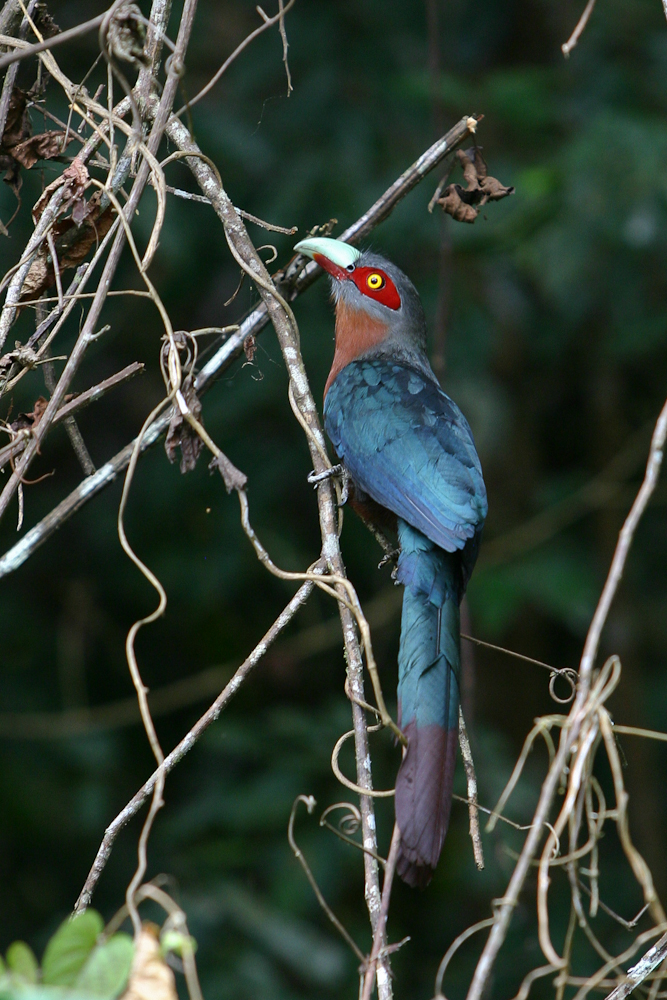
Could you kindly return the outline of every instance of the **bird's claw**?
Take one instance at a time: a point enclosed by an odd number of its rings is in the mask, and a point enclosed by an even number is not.
[[[319,473],[311,471],[307,477],[307,482],[313,486],[317,486],[321,483],[334,476],[339,476],[343,474],[343,467],[341,464],[337,464]]]
[[[396,548],[385,552],[385,554],[378,564],[378,570],[384,566],[389,563],[394,563],[394,569],[400,554],[400,549]]]
[[[337,464],[319,473],[312,471],[307,477],[307,481],[316,488],[322,483],[333,477],[341,477],[341,495],[340,506],[344,506],[348,499],[349,489],[349,476],[346,470],[342,464]]]

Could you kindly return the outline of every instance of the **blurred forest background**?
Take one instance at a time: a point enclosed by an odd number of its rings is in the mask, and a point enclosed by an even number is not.
[[[294,92],[287,98],[279,35],[269,31],[250,46],[192,114],[195,138],[217,164],[233,203],[274,223],[300,227],[296,238],[250,229],[256,243],[274,243],[283,266],[296,239],[334,215],[340,233],[424,150],[464,114],[484,114],[477,135],[492,175],[517,188],[514,197],[487,208],[472,227],[426,211],[438,174],[429,177],[373,235],[371,243],[410,275],[422,295],[432,333],[434,367],[472,423],[489,491],[490,513],[479,563],[469,591],[472,634],[559,667],[575,667],[623,519],[633,499],[667,381],[667,26],[659,0],[601,0],[569,61],[559,51],[582,11],[572,0],[425,0],[299,0],[286,18]],[[357,963],[329,926],[287,844],[286,828],[294,796],[313,793],[322,809],[344,797],[329,768],[330,749],[350,720],[336,606],[316,592],[240,694],[170,778],[149,846],[149,875],[169,873],[168,888],[188,913],[206,1000],[353,996]],[[154,606],[154,594],[119,548],[116,521],[121,485],[116,483],[70,521],[18,571],[0,582],[0,951],[21,936],[39,952],[78,895],[106,825],[154,769],[136,709],[123,649],[128,626]],[[137,649],[164,748],[175,745],[281,609],[294,588],[265,574],[240,527],[237,502],[201,464],[183,477],[159,444],[141,460],[127,513],[128,535],[168,590],[168,613],[139,637]],[[237,363],[204,399],[204,419],[214,438],[248,477],[254,526],[280,566],[303,570],[319,554],[319,531],[307,447],[287,402],[287,380],[274,334],[265,330],[252,363]],[[431,997],[438,960],[457,933],[490,913],[490,900],[504,891],[520,836],[501,828],[485,838],[487,868],[478,873],[472,861],[466,806],[456,803],[441,863],[425,893],[395,885],[389,939],[412,938],[393,959],[400,997]],[[610,706],[618,723],[667,729],[667,492],[660,486],[641,527],[604,636],[603,653],[619,652],[624,676]],[[228,307],[239,278],[212,210],[173,198],[151,275],[178,329],[232,324],[257,297],[246,285]],[[464,703],[484,806],[493,807],[535,716],[555,711],[545,670],[479,647],[466,665]],[[107,304],[105,345],[92,348],[75,386],[83,389],[138,359],[149,371],[82,413],[79,424],[97,466],[131,440],[164,390],[156,362],[162,330],[154,306],[139,299],[113,298]],[[667,892],[667,749],[626,736],[622,741],[633,835],[664,897]],[[371,621],[386,694],[394,707],[400,600],[374,541],[348,512],[343,533],[343,556]],[[330,904],[365,950],[370,946],[360,856],[302,813],[296,835]],[[201,2],[183,84],[185,97],[196,93],[259,20],[252,0]],[[306,363],[319,400],[333,352],[333,318],[324,280],[295,303]],[[31,474],[56,473],[25,492],[28,528],[80,481],[80,471],[63,428],[54,432]],[[494,996],[512,996],[527,969],[543,963],[534,934],[534,880],[529,880],[492,984]],[[137,821],[122,833],[94,898],[107,919],[119,906],[136,861]],[[629,920],[643,905],[612,834],[603,845],[602,899]],[[13,264],[31,231],[30,206],[60,168],[48,164],[24,174],[23,207],[0,246],[3,272]],[[538,749],[508,813],[517,822],[529,822],[547,759]],[[98,50],[94,33],[60,49],[58,59],[72,80],[82,79]],[[103,10],[103,3],[72,0],[48,5],[63,30]],[[391,786],[398,757],[386,733],[373,745],[376,786]],[[448,971],[447,994],[459,1000],[479,945],[473,940]],[[14,393],[13,412],[29,411],[44,388],[39,369]],[[566,875],[553,873],[564,904],[552,914],[554,941],[562,942],[569,910]],[[394,807],[387,800],[377,804],[381,851],[387,851]],[[114,287],[140,287],[127,250]],[[15,508],[0,529],[3,552],[16,542]],[[185,165],[170,166],[169,183],[195,190]],[[35,317],[26,309],[9,337],[26,341]],[[153,191],[136,224],[145,241],[153,219]],[[2,184],[0,216],[5,223],[15,210],[14,194]],[[609,920],[607,946],[620,951],[623,931]]]

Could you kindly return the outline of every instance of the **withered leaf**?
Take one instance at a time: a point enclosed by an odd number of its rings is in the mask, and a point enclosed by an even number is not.
[[[450,214],[456,221],[473,223],[479,213],[473,203],[469,203],[464,200],[468,192],[464,191],[458,184],[450,184],[442,196],[437,202],[442,207],[446,214]]]
[[[41,395],[34,403],[33,411],[29,413],[24,413],[20,412],[17,417],[10,425],[14,431],[18,431],[22,429],[35,427],[39,422],[47,406],[47,400]]]
[[[22,185],[22,180],[20,172],[20,166],[10,155],[4,156],[0,156],[0,168],[5,170],[4,182],[8,184],[12,189],[16,198],[20,201],[20,197],[19,193]]]
[[[26,109],[27,95],[21,88],[15,86],[12,91],[5,128],[0,141],[0,149],[4,152],[11,150],[15,145],[30,137],[32,130],[30,118]]]
[[[469,223],[473,223],[477,217],[480,208],[490,201],[499,200],[514,193],[514,187],[505,186],[495,178],[488,175],[486,165],[478,146],[465,151],[460,150],[455,154],[462,167],[466,188],[454,183],[449,185],[437,202],[445,212],[458,221]]]
[[[73,203],[71,216],[58,219],[53,228],[57,257],[61,273],[68,269],[76,267],[84,260],[92,246],[96,245],[108,231],[112,224],[114,216],[111,205],[100,214],[101,192],[96,191],[87,202],[81,194]],[[55,280],[55,274],[48,247],[43,245],[32,263],[22,289],[21,300],[37,297],[52,286]],[[39,207],[42,211],[46,203],[43,194],[33,212]]]
[[[208,467],[212,473],[217,468],[222,477],[228,494],[235,490],[240,490],[244,489],[247,483],[247,476],[243,473],[221,452],[220,455],[213,458]]]
[[[107,47],[114,57],[132,63],[147,64],[144,49],[146,37],[146,30],[141,11],[135,3],[126,3],[114,14],[109,25],[107,35]]]
[[[162,957],[159,940],[159,930],[156,925],[145,922],[135,945],[135,952],[127,989],[120,1000],[178,1000],[174,974]]]
[[[41,34],[45,38],[50,38],[60,33],[61,29],[52,18],[48,11],[46,3],[37,3],[33,18]]]
[[[48,131],[34,136],[15,145],[12,149],[11,154],[18,163],[30,170],[38,160],[52,159],[62,154],[64,150],[63,141],[66,134],[63,130],[57,131]],[[67,144],[71,141],[69,137]]]
[[[66,185],[66,191],[64,197],[63,205],[81,198],[89,179],[88,171],[84,163],[77,156],[63,173],[46,187],[33,207],[32,213],[34,222],[37,223],[53,194],[59,187]]]
[[[90,212],[90,204],[82,196],[74,202],[71,213],[71,218],[77,228],[81,228],[80,227],[87,216]]]
[[[243,343],[243,347],[246,358],[249,363],[252,363],[256,350],[256,338],[250,333],[245,339]]]
[[[179,411],[176,409],[170,423],[165,443],[165,450],[170,463],[175,463],[179,446],[181,451],[180,470],[182,474],[193,470],[203,446],[202,441]],[[197,420],[200,420],[201,410],[201,405],[194,386],[194,382],[191,376],[187,376],[183,381],[181,391],[189,410]]]

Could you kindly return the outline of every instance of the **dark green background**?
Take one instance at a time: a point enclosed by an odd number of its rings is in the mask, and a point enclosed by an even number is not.
[[[341,228],[353,221],[439,134],[468,112],[485,114],[478,135],[492,175],[517,188],[513,198],[489,207],[472,227],[426,213],[438,175],[429,176],[369,241],[408,272],[423,296],[443,383],[471,420],[485,471],[491,505],[484,548],[469,591],[473,634],[559,666],[575,666],[622,521],[632,501],[666,383],[667,29],[659,0],[600,0],[581,43],[566,62],[559,51],[581,13],[580,5],[543,0],[431,2],[431,32],[424,3],[369,0],[299,0],[287,18],[294,92],[287,100],[277,31],[257,40],[192,114],[197,142],[216,161],[235,205],[303,233],[335,215]],[[149,876],[163,872],[191,918],[206,999],[355,996],[355,961],[328,925],[286,843],[287,820],[296,794],[315,794],[321,808],[346,797],[328,768],[332,743],[350,726],[341,647],[338,642],[312,656],[278,644],[220,720],[172,775],[149,847]],[[154,607],[154,593],[120,551],[115,522],[120,493],[118,482],[76,516],[18,572],[0,582],[1,678],[0,761],[0,951],[19,936],[40,950],[79,892],[106,825],[153,769],[142,728],[91,724],[87,734],[50,739],[6,738],[15,713],[99,706],[132,695],[123,644],[130,623]],[[214,665],[240,662],[294,591],[262,570],[240,529],[237,503],[202,463],[183,477],[158,445],[140,464],[127,515],[129,538],[168,590],[166,617],[140,635],[137,646],[143,676],[153,690]],[[204,399],[204,420],[219,444],[248,476],[253,523],[277,563],[303,570],[318,554],[319,534],[307,447],[287,403],[285,374],[272,330],[264,331],[252,366],[237,363]],[[439,959],[457,932],[490,913],[490,900],[504,892],[519,839],[506,829],[485,838],[487,869],[477,874],[472,863],[465,807],[456,803],[441,863],[429,890],[394,889],[390,939],[412,938],[394,959],[398,996],[428,998]],[[661,486],[642,524],[601,650],[621,654],[624,676],[611,704],[617,722],[667,729],[667,531]],[[238,277],[211,209],[172,199],[151,275],[178,329],[233,323],[257,297],[246,285],[228,308]],[[152,305],[116,297],[105,310],[111,330],[91,351],[75,383],[82,390],[134,360],[146,361],[149,372],[86,411],[79,422],[95,462],[100,465],[131,438],[163,391],[157,363],[161,326]],[[546,671],[479,649],[467,667],[465,696],[483,803],[493,806],[535,716],[553,712]],[[659,891],[667,890],[665,754],[659,744],[623,738],[633,837],[653,869]],[[360,856],[303,815],[296,831],[323,891],[362,949],[369,948]],[[187,61],[186,94],[195,94],[239,41],[260,22],[251,1],[202,0]],[[295,304],[306,362],[318,400],[331,362],[333,322],[323,281]],[[536,941],[532,876],[493,981],[493,996],[512,996],[528,969],[544,963]],[[50,437],[32,472],[56,475],[26,492],[26,526],[32,526],[81,478],[62,428]],[[577,506],[536,539],[505,535],[577,490],[627,447],[625,479],[598,504]],[[348,512],[342,541],[349,572],[363,599],[393,593],[374,542]],[[601,847],[601,897],[629,920],[642,904],[611,829]],[[107,918],[119,907],[135,863],[137,821],[121,835],[94,900]],[[24,178],[22,211],[1,244],[3,272],[15,262],[30,230],[29,206],[61,168],[47,163]],[[529,821],[546,758],[539,748],[508,811],[513,820]],[[374,635],[386,691],[394,703],[398,616]],[[157,718],[162,746],[173,747],[205,707],[205,701]],[[58,50],[64,71],[80,80],[95,55],[95,36]],[[462,997],[479,943],[471,942],[455,960],[445,988],[450,998]],[[569,905],[565,875],[553,874],[553,940],[561,947]],[[316,593],[287,635],[336,618],[330,599]],[[377,784],[390,785],[398,757],[387,737],[374,744]],[[50,7],[63,29],[95,14],[101,5],[71,1]],[[31,409],[44,384],[35,371],[14,395],[13,412]],[[293,239],[250,227],[255,242],[276,244],[279,265],[288,261]],[[630,938],[606,917],[595,922],[608,948],[619,952]],[[136,224],[140,245],[147,241],[156,201],[149,191]],[[381,849],[387,850],[393,812],[386,802],[378,806]],[[142,287],[127,254],[113,287]],[[600,961],[584,945],[576,951],[579,975],[596,969]],[[26,341],[35,317],[26,309],[9,338]],[[168,167],[168,182],[194,190],[184,165]],[[14,508],[2,525],[2,551],[16,542]],[[0,216],[5,222],[14,209],[13,194],[2,186]],[[75,338],[77,315],[62,339],[63,352]],[[63,107],[53,84],[46,95],[52,109]]]

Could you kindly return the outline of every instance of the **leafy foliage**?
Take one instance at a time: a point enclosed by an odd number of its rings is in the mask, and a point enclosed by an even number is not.
[[[124,933],[117,933],[105,940],[98,941],[105,925],[99,913],[90,909],[85,912],[62,923],[46,945],[41,970],[33,952],[25,942],[15,941],[7,950],[4,966],[0,964],[0,997],[4,1000],[115,1000],[126,988],[134,953],[133,939]]]

